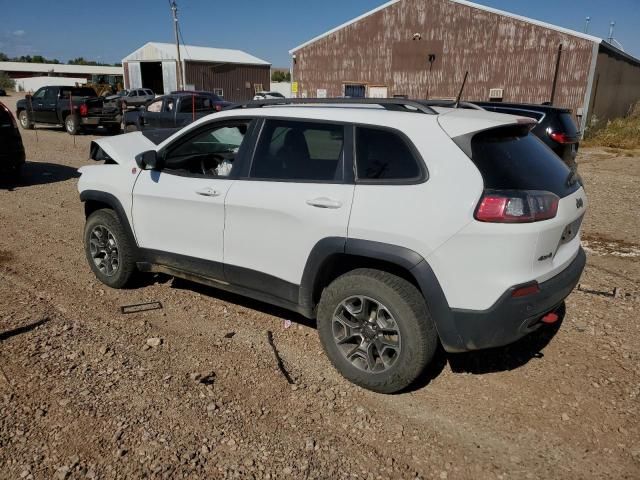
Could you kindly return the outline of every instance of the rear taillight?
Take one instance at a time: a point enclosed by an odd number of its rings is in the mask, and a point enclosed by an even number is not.
[[[562,144],[573,144],[578,143],[577,139],[574,137],[568,136],[567,134],[559,132],[553,132],[549,133],[550,138],[556,142]]]
[[[219,112],[222,110],[222,106],[218,104],[215,105],[215,109],[218,113]]]
[[[511,292],[511,296],[514,298],[519,298],[539,293],[540,291],[539,285],[536,281],[530,284],[522,287],[517,288]]]
[[[79,108],[79,112],[80,116],[84,117],[88,115],[88,106],[85,104],[81,104]]]
[[[486,190],[481,199],[475,213],[475,217],[478,221],[496,223],[530,223],[550,219],[556,217],[559,201],[559,197],[552,193],[543,191],[491,190]]]
[[[15,128],[17,128],[17,124],[15,119],[12,113],[11,112],[4,104],[0,103],[0,108],[2,108],[6,113],[11,122],[12,126]]]

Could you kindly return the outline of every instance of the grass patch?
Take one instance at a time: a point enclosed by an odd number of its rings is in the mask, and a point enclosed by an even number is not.
[[[607,147],[619,149],[640,149],[640,101],[633,108],[629,116],[609,121],[606,127],[596,131],[593,135],[588,136],[582,143],[586,147]]]

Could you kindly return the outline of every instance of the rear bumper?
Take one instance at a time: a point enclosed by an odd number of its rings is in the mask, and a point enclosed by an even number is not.
[[[80,117],[80,123],[84,126],[111,126],[120,125],[123,117],[119,115],[114,117]]]
[[[503,346],[514,342],[540,327],[542,317],[556,309],[577,285],[586,264],[586,255],[581,247],[577,256],[567,268],[554,277],[540,284],[538,293],[524,297],[513,298],[511,294],[518,286],[513,287],[506,291],[492,307],[484,311],[452,309],[436,299],[436,306],[431,312],[437,327],[443,347],[449,352],[461,352]],[[429,296],[434,294],[434,288],[423,289],[429,302]]]

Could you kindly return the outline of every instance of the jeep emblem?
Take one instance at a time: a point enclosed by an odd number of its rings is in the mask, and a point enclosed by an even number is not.
[[[584,202],[582,198],[578,198],[576,201],[576,207],[579,209],[583,208],[584,204]]]

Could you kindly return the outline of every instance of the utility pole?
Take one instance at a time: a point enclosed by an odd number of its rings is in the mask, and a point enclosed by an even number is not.
[[[177,13],[178,9],[175,1],[172,1],[170,5],[171,5],[172,15],[173,15],[174,27],[175,40],[177,52],[177,90],[183,90],[183,81],[181,56],[180,51],[178,23]]]

